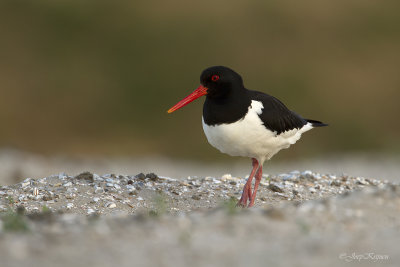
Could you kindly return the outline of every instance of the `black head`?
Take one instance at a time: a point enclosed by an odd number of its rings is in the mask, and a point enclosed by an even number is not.
[[[214,66],[204,70],[201,75],[200,80],[201,83],[204,87],[208,88],[207,93],[207,98],[218,98],[225,97],[230,94],[234,90],[240,90],[244,88],[242,79],[240,75],[231,69],[227,67],[221,66]]]
[[[167,111],[171,113],[181,108],[199,97],[206,95],[205,106],[212,102],[219,105],[230,103],[233,108],[237,109],[238,103],[239,101],[246,110],[249,105],[249,101],[246,97],[246,89],[244,88],[241,76],[229,68],[221,66],[217,66],[208,68],[202,72],[200,79],[201,85],[189,95],[180,101]]]

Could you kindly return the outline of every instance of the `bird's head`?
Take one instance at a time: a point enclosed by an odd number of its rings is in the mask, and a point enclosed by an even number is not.
[[[200,86],[189,95],[183,99],[170,109],[167,111],[170,113],[188,104],[194,100],[206,94],[208,98],[214,98],[214,99],[227,97],[232,91],[238,88],[243,88],[243,82],[241,76],[230,68],[222,66],[216,66],[207,68],[203,71],[200,77]]]

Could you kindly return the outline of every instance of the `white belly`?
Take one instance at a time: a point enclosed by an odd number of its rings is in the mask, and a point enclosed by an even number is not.
[[[253,100],[248,112],[244,118],[232,124],[222,124],[213,126],[209,126],[202,122],[204,131],[209,143],[222,152],[234,156],[240,156],[256,158],[261,163],[269,159],[280,150],[288,147],[300,139],[302,133],[313,128],[310,123],[307,124],[300,129],[295,129],[284,132],[278,135],[265,127],[258,115],[262,112],[263,106],[261,102]]]

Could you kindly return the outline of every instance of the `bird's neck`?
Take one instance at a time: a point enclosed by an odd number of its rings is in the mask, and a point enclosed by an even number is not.
[[[241,119],[246,115],[251,102],[248,92],[248,90],[243,88],[242,90],[232,90],[229,95],[222,98],[213,98],[207,97],[203,109],[203,116],[204,122],[208,125],[215,125],[227,123],[232,123]]]

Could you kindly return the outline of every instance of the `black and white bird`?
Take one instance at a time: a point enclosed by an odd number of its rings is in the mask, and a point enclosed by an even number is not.
[[[261,92],[245,89],[241,76],[231,69],[223,66],[214,66],[203,71],[200,78],[201,85],[193,92],[167,111],[170,113],[188,104],[201,96],[206,95],[206,99],[204,105],[202,122],[204,131],[209,143],[222,152],[234,156],[251,157],[253,168],[244,188],[241,198],[238,203],[239,206],[246,207],[249,200],[248,208],[254,205],[257,190],[262,177],[262,168],[264,161],[268,160],[282,149],[287,148],[298,141],[303,133],[315,127],[328,126],[320,121],[305,119],[289,109],[277,98]],[[253,176],[255,179],[255,183],[253,193],[251,188]]]

